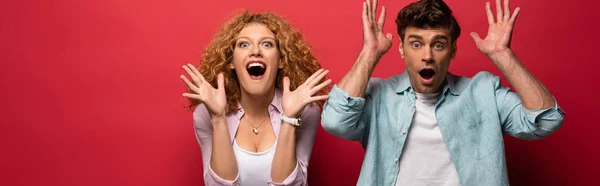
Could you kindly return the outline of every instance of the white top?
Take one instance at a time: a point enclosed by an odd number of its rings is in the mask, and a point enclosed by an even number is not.
[[[435,105],[438,99],[439,93],[433,94],[426,94],[416,93],[416,111],[413,118],[404,147],[400,160],[398,177],[396,181],[396,186],[427,186],[431,185],[440,186],[456,186],[461,184],[454,164],[451,159],[450,155],[445,144],[435,116]]]
[[[262,152],[251,152],[246,150],[242,148],[238,145],[236,140],[234,140],[233,150],[238,164],[239,179],[241,186],[263,186],[267,185],[270,178],[271,167],[277,143],[277,139],[272,147]]]

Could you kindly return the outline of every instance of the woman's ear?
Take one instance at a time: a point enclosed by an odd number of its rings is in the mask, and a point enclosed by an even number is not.
[[[280,59],[278,68],[281,69],[283,69],[284,65],[283,64],[283,59]]]

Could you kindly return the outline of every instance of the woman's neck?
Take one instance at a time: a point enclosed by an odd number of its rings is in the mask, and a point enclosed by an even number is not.
[[[253,118],[257,118],[261,117],[268,116],[268,108],[270,104],[273,100],[275,95],[275,88],[273,88],[269,91],[265,93],[267,94],[261,95],[252,95],[242,90],[240,101],[240,103],[246,115],[248,115]]]

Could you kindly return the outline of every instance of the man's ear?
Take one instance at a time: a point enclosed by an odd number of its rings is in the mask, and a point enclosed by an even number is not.
[[[451,55],[451,59],[454,59],[456,56],[457,51],[457,47],[456,42],[453,42],[451,52],[452,52]]]
[[[399,51],[402,59],[403,58],[404,60],[404,51],[403,42],[401,39],[399,45]]]

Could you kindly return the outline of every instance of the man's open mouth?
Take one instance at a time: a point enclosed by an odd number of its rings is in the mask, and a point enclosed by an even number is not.
[[[430,79],[435,75],[435,71],[433,69],[425,68],[427,69],[423,69],[418,72],[421,77],[425,79]]]

